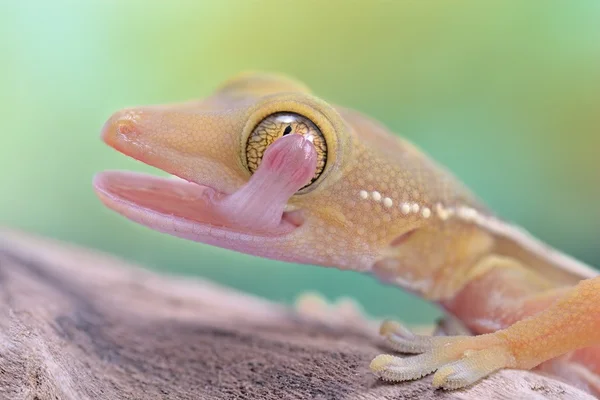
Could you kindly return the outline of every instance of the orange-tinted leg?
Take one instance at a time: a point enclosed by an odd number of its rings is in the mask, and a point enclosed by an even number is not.
[[[530,369],[547,360],[572,351],[600,344],[600,277],[582,281],[554,303],[546,309],[535,315],[518,322],[505,329],[491,334],[504,341],[516,359],[516,367],[520,369]]]
[[[462,319],[469,321],[469,308],[473,317],[469,323],[472,327],[486,328],[495,332],[476,336],[430,337],[415,335],[393,323],[384,323],[381,331],[396,350],[411,353],[423,353],[416,356],[404,359],[388,355],[382,355],[375,358],[371,365],[373,372],[384,379],[394,381],[415,379],[437,370],[434,379],[434,386],[449,389],[460,388],[469,385],[501,368],[531,369],[545,361],[566,353],[589,346],[600,345],[600,277],[580,282],[576,287],[543,293],[544,282],[524,281],[524,285],[517,284],[503,289],[515,297],[504,297],[487,291],[488,303],[471,293],[471,307],[464,308]],[[499,271],[507,271],[518,273],[519,268],[490,270],[488,277]],[[503,299],[516,298],[515,303],[502,308]],[[481,321],[477,316],[492,315],[496,317]],[[498,309],[490,308],[492,302],[498,302]],[[525,318],[507,327],[503,327],[521,318]],[[496,287],[504,281],[495,280]],[[539,293],[533,290],[539,285]],[[526,274],[527,269],[523,267],[522,272]]]

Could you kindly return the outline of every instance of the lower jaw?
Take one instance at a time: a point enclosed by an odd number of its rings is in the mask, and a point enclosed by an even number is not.
[[[101,201],[109,208],[136,222],[162,232],[194,240],[205,236],[244,240],[251,240],[255,237],[259,238],[280,237],[291,233],[303,223],[301,211],[284,212],[278,226],[267,231],[261,231],[237,226],[216,213],[211,199],[226,195],[210,187],[188,182],[181,179],[162,178],[150,175],[121,171],[108,171],[98,174],[94,179],[94,188]]]

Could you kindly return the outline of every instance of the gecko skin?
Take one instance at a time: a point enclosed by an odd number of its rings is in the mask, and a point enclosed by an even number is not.
[[[372,361],[371,370],[382,379],[393,381],[413,380],[434,372],[433,386],[448,389],[463,388],[500,369],[544,369],[598,396],[600,391],[600,278],[595,270],[539,242],[524,231],[496,217],[453,176],[410,143],[388,132],[384,126],[353,110],[335,106],[315,97],[305,85],[281,75],[250,73],[229,80],[208,98],[176,104],[125,109],[114,114],[103,128],[102,137],[107,144],[121,152],[183,179],[161,178],[129,172],[105,171],[94,177],[94,188],[105,205],[126,217],[158,231],[260,257],[365,272],[437,303],[449,314],[458,318],[471,331],[465,336],[430,337],[413,334],[396,322],[384,321],[380,331],[393,351],[418,354],[407,358],[381,354]]]

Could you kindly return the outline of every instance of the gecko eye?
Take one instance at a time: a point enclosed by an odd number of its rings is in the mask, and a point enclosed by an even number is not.
[[[323,171],[327,160],[327,145],[324,136],[318,127],[309,119],[301,115],[290,112],[280,112],[269,115],[265,118],[254,128],[249,137],[246,146],[246,156],[248,168],[252,174],[255,172],[262,161],[263,155],[267,147],[277,139],[288,134],[300,134],[312,142],[317,153],[317,165],[315,174],[311,180],[305,187],[310,185],[317,180]]]

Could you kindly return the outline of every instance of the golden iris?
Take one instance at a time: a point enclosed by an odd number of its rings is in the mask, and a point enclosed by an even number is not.
[[[252,174],[257,170],[262,160],[266,148],[277,139],[288,134],[300,134],[312,142],[317,153],[317,165],[315,174],[311,180],[305,187],[308,186],[318,179],[325,167],[327,159],[327,145],[324,136],[318,127],[310,120],[302,115],[290,112],[279,112],[270,115],[263,119],[253,130],[248,139],[246,146],[246,157],[248,168]]]

